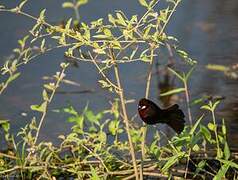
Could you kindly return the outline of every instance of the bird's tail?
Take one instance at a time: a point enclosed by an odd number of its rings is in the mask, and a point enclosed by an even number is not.
[[[185,119],[184,121],[185,116],[183,112],[176,103],[175,105],[172,106],[165,110],[164,110],[166,114],[166,122],[176,133],[180,134],[183,130],[185,125],[184,126],[185,122]]]

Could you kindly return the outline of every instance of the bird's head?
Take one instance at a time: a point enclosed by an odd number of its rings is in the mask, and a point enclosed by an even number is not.
[[[138,110],[140,114],[144,112],[149,108],[150,104],[150,103],[147,99],[143,98],[139,101],[138,108]]]

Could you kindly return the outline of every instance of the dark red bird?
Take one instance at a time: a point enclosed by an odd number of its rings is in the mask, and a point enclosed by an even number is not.
[[[146,124],[150,124],[151,125],[159,123],[165,123],[171,127],[175,132],[179,134],[180,133],[183,131],[185,122],[184,118],[185,116],[182,110],[178,108],[180,107],[176,104],[166,109],[161,109],[153,102],[147,99],[143,98],[139,101],[138,107],[138,111],[141,118]]]

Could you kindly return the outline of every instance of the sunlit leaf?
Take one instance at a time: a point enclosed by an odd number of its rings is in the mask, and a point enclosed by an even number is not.
[[[46,111],[47,105],[47,101],[45,101],[40,105],[32,105],[30,106],[33,111],[44,112]]]
[[[228,160],[230,158],[231,152],[230,154],[230,149],[227,142],[225,142],[224,149],[224,155],[226,160]]]
[[[200,108],[202,109],[205,109],[210,111],[211,109],[209,105],[204,105]]]
[[[18,7],[20,8],[18,9],[22,9],[24,5],[25,5],[28,0],[25,0],[21,2]]]
[[[226,164],[237,169],[238,169],[238,164],[229,160],[226,160],[218,158],[218,160],[224,164]]]
[[[42,93],[43,98],[45,101],[49,101],[49,99],[47,91],[44,89]]]
[[[191,135],[192,135],[196,132],[195,131],[200,123],[204,116],[204,113],[196,122],[191,129],[189,133]]]
[[[224,72],[229,70],[229,67],[222,65],[213,64],[209,64],[205,67],[210,70],[220,71]]]
[[[120,13],[116,13],[117,19],[118,17],[117,23],[123,25],[123,26],[127,26],[126,22],[124,18]]]
[[[91,173],[90,178],[92,180],[99,180],[102,179],[98,176],[97,171],[93,166],[90,166]]]
[[[74,4],[71,2],[64,2],[62,5],[63,8],[74,8]]]
[[[148,5],[146,1],[147,0],[139,0],[139,3],[143,6],[148,7]]]
[[[197,152],[201,149],[200,148],[196,143],[192,148],[193,151]]]
[[[204,126],[200,124],[200,131],[209,142],[211,141],[211,134],[209,130]]]
[[[168,159],[168,160],[165,164],[161,170],[163,172],[167,171],[171,166],[178,162],[179,158],[183,156],[184,154],[184,152],[179,152],[179,153],[169,158]]]
[[[9,120],[0,120],[0,127],[2,127],[5,132],[8,132],[10,128],[10,124]]]
[[[227,171],[229,167],[229,165],[228,164],[224,164],[219,170],[215,176],[214,176],[213,180],[217,180],[226,179],[225,176]]]
[[[211,123],[207,123],[209,124],[207,125],[210,130],[215,131],[216,127],[217,126]]]
[[[166,96],[174,94],[177,94],[185,91],[185,88],[179,88],[171,90],[170,90],[164,93],[161,93],[160,96]]]
[[[20,76],[20,72],[19,72],[15,74],[14,74],[8,78],[7,83],[9,83],[13,81],[19,77]]]
[[[88,3],[88,0],[78,0],[76,5],[78,9],[79,6],[80,8],[80,6],[85,4]]]

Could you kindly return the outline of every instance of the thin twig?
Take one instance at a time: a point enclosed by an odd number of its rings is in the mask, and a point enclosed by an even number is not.
[[[45,118],[47,111],[48,104],[51,102],[56,92],[57,87],[58,88],[61,81],[64,77],[65,76],[64,71],[65,73],[65,69],[64,67],[59,75],[59,77],[56,82],[55,87],[52,91],[52,92],[47,103],[45,110],[42,115],[40,121],[40,122],[37,129],[36,134],[34,141],[34,145],[35,145],[38,139],[39,133],[41,129],[41,127]]]
[[[105,74],[101,69],[97,63],[95,59],[97,58],[94,58],[91,54],[90,52],[89,55],[97,69],[98,69],[99,72],[103,77],[111,86],[115,88],[116,91],[120,91],[121,89],[113,83],[111,81]]]
[[[148,74],[146,87],[145,98],[148,98],[149,94],[151,78],[152,72],[153,62],[154,50],[152,46],[151,54],[151,58],[149,66],[149,70]],[[141,143],[142,156],[140,172],[140,176],[143,176],[143,160],[145,157],[145,151],[144,149],[146,137],[147,132],[147,128],[143,122],[143,124],[144,128],[143,126],[142,137],[142,145]],[[160,31],[159,33],[159,37],[164,31],[164,30],[172,16],[176,9],[176,8],[178,5],[180,1],[177,1],[168,17],[163,25],[163,26]],[[143,177],[141,177],[141,180],[143,180]]]
[[[95,153],[86,146],[82,144],[80,145],[84,147],[82,148],[84,148],[89,152],[93,154],[102,164],[106,170],[108,172],[106,173],[111,172],[109,170],[100,156],[96,153]]]
[[[3,153],[0,152],[0,158],[1,156],[6,157],[12,159],[17,159],[17,157],[15,156],[10,155]]]
[[[147,127],[145,123],[143,121],[142,137],[141,149],[142,153],[141,161],[140,172],[140,179],[142,180],[143,178],[143,162],[146,157],[145,146],[146,137],[147,131]],[[152,74],[153,60],[154,50],[152,47],[151,51],[149,67],[147,79],[146,90],[145,94],[145,98],[148,98],[149,94],[150,85],[151,81]]]
[[[114,64],[114,71],[117,83],[118,88],[119,86],[120,91],[118,91],[118,93],[120,98],[122,110],[123,115],[124,119],[124,122],[126,126],[126,130],[130,147],[130,152],[132,159],[134,169],[135,173],[136,180],[140,179],[139,178],[137,167],[136,159],[135,154],[134,148],[132,140],[130,133],[130,130],[128,117],[127,113],[125,100],[124,93],[123,89],[121,85],[120,79],[118,66],[115,60],[115,57],[112,49],[109,49],[112,61]]]
[[[189,121],[191,127],[193,123],[192,118],[190,104],[190,100],[189,91],[186,80],[185,79],[184,84],[185,92],[186,102],[188,114],[188,117]]]

